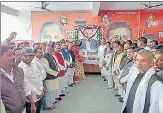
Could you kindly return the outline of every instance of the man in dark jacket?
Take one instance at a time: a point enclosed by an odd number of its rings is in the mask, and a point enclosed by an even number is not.
[[[71,62],[71,66],[70,69],[71,67],[71,72],[70,76],[69,85],[71,87],[76,84],[74,83],[73,82],[73,78],[75,71],[75,60],[76,60],[74,52],[72,50],[73,43],[71,41],[68,46],[68,50],[70,54],[71,60],[72,64]]]
[[[126,76],[128,74],[131,67],[134,63],[133,59],[134,55],[134,51],[133,48],[131,48],[127,49],[127,53],[126,51],[127,56],[126,63],[125,61],[124,67],[121,73],[121,77],[119,78],[122,78]],[[125,84],[122,84],[123,87],[124,88],[120,87],[120,91],[121,97],[119,99],[120,102],[123,102],[124,93],[122,92],[124,92],[126,88],[126,84],[128,83],[123,83]]]
[[[58,76],[57,78],[58,72],[58,67],[57,63],[55,59],[52,55],[53,49],[49,44],[46,48],[46,50],[43,56],[44,56],[45,60],[44,59],[43,64],[45,68],[47,75],[46,80],[45,78],[46,90],[44,101],[45,100],[44,102],[46,103],[43,104],[45,109],[51,110],[54,109],[53,103],[54,105],[55,101],[56,103],[55,98],[58,100],[62,100],[62,98],[58,98],[53,95],[56,95],[58,88],[59,90]]]
[[[23,70],[14,65],[15,61],[14,55],[13,54],[13,50],[10,48],[6,46],[0,46],[1,65],[0,75],[1,77],[1,83],[0,81],[1,87],[1,97],[3,104],[4,102],[5,109],[7,113],[22,113],[24,110],[26,101],[26,97],[23,88],[24,90],[24,77]]]

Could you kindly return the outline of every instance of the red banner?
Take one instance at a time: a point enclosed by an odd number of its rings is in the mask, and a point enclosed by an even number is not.
[[[152,38],[150,39],[155,38],[159,40],[159,41],[163,41],[163,37],[162,32],[163,34],[163,10],[141,10],[140,13],[140,36],[142,35],[148,38]]]
[[[19,43],[28,42],[30,47],[33,47],[34,41],[32,40],[14,40],[11,42],[13,42],[17,45]]]
[[[32,30],[33,39],[36,40],[48,40],[57,41],[63,39],[74,40],[74,30],[75,26],[80,25],[97,25],[103,28],[104,30],[104,38],[108,39],[113,41],[113,40],[117,39],[125,41],[125,40],[130,39],[134,40],[140,37],[140,36],[144,36],[148,38],[149,39],[151,39],[147,37],[156,37],[159,41],[163,41],[163,10],[132,10],[103,10],[99,11],[99,15],[97,16],[92,16],[92,11],[88,10],[90,11],[55,11],[54,13],[46,12],[44,15],[44,12],[32,12],[32,26],[33,32]],[[72,37],[72,39],[69,39],[69,37]],[[71,31],[72,32],[67,32],[67,31]]]

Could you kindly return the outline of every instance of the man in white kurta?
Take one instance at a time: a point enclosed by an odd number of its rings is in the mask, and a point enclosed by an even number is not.
[[[111,48],[107,47],[107,51],[105,56],[104,57],[104,62],[106,62],[106,64],[104,68],[104,75],[107,80],[107,83],[108,87],[106,88],[110,89],[113,88],[113,79],[111,74],[112,74],[111,70],[112,72],[111,65],[112,61],[111,63],[112,59],[112,53]]]
[[[147,46],[147,39],[144,37],[140,37],[138,40],[138,47],[141,48],[145,49],[146,50],[150,50],[151,51],[150,47]]]
[[[46,76],[46,71],[43,64],[43,60],[44,60],[43,56],[43,52],[41,48],[38,48],[34,49],[34,54],[35,54],[34,58],[32,62],[36,64],[42,76],[43,82],[45,80]]]
[[[104,77],[103,62],[104,58],[104,52],[106,48],[106,43],[105,39],[102,39],[101,42],[101,44],[98,49],[98,54],[97,58],[99,67],[101,72],[101,77]]]

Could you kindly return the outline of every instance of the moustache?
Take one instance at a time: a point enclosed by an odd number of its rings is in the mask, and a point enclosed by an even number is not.
[[[142,68],[142,66],[138,65],[135,66],[138,68]]]

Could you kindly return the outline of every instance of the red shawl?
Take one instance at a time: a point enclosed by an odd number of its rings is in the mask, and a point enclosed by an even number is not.
[[[82,56],[80,55],[79,48],[80,50],[79,46],[73,46],[72,49],[74,52],[75,56],[78,62],[79,60],[80,64],[83,60]]]
[[[52,54],[56,56],[60,65],[65,66],[63,57],[62,56],[59,52],[53,52]],[[66,71],[67,70],[60,70],[58,73],[58,77],[64,76]]]

